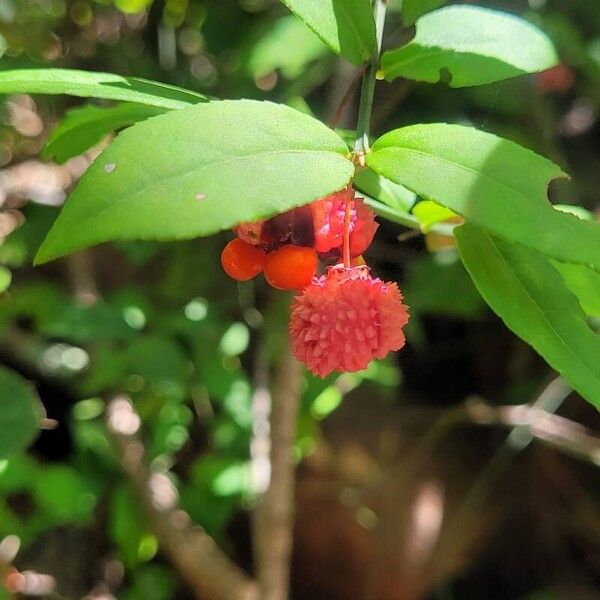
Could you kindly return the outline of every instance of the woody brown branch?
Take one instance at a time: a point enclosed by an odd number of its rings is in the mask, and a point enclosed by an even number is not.
[[[299,400],[300,366],[294,357],[286,336],[286,346],[280,361],[273,396],[273,404],[271,416],[271,481],[269,487],[257,505],[254,526],[254,536],[257,570],[262,600],[287,600],[289,592],[290,561],[293,539],[295,477],[294,470],[294,457],[293,453]]]
[[[149,519],[151,528],[169,559],[199,600],[255,600],[259,597],[257,584],[221,551],[213,539],[199,527],[191,525],[189,517],[171,501],[165,501],[164,494],[159,495],[153,484],[157,478],[163,477],[162,485],[168,484],[166,476],[150,468],[145,459],[145,449],[137,433],[140,421],[131,403],[126,397],[121,396],[111,401],[107,412],[107,425],[114,442],[120,463]]]

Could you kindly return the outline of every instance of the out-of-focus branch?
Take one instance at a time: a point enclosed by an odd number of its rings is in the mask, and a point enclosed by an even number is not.
[[[151,527],[158,539],[161,547],[199,600],[255,600],[259,597],[257,585],[219,549],[214,540],[200,528],[191,526],[188,514],[177,508],[177,493],[166,474],[150,469],[145,460],[145,449],[138,435],[140,419],[128,398],[121,396],[111,400],[107,413],[107,425],[114,441],[120,462],[150,520]]]
[[[71,289],[76,301],[84,305],[90,305],[95,303],[99,298],[99,291],[96,282],[93,261],[93,256],[91,250],[85,249],[68,256],[67,261],[67,272]]]
[[[254,392],[252,398],[252,426],[253,434],[250,444],[251,466],[251,486],[254,493],[260,495],[266,491],[270,482],[271,473],[270,450],[271,446],[270,429],[270,418],[272,403],[271,393],[269,387],[269,367],[266,349],[265,335],[264,327],[260,329],[256,353],[256,359],[254,371]]]
[[[348,109],[349,104],[364,73],[364,68],[355,72],[349,83],[345,92],[338,104],[329,122],[329,126],[334,130]]]
[[[511,426],[511,431],[504,442],[495,452],[469,489],[455,515],[452,525],[437,547],[438,560],[443,561],[445,557],[458,555],[469,543],[468,537],[461,534],[469,524],[474,522],[482,507],[489,498],[494,488],[502,476],[510,467],[519,453],[523,450],[536,438],[546,442],[550,432],[554,434],[554,446],[562,449],[566,446],[573,452],[573,443],[565,441],[564,432],[566,419],[562,419],[554,414],[560,407],[573,390],[561,377],[557,377],[548,384],[531,404],[518,407],[505,407],[499,410],[481,404],[479,422],[486,423],[484,411],[490,416],[497,415],[498,424]],[[477,413],[471,408],[470,412],[472,419]],[[595,440],[596,450],[599,443]],[[562,438],[558,433],[562,429]]]
[[[503,406],[495,407],[482,402],[471,402],[465,407],[474,423],[504,426],[514,428],[506,442],[514,448],[519,449],[533,440],[538,441],[553,448],[558,451],[568,454],[580,460],[600,466],[600,440],[580,424],[532,405]]]
[[[600,466],[600,439],[580,424],[554,413],[558,408],[555,403],[562,402],[573,390],[559,377],[550,383],[532,404],[494,406],[477,397],[470,398],[463,403],[445,412],[439,417],[421,440],[412,457],[411,464],[415,469],[449,433],[460,427],[472,425],[510,428],[512,430],[506,441],[506,446],[513,450],[520,450],[534,440],[581,460]]]
[[[271,474],[270,486],[259,501],[256,509],[254,538],[257,573],[261,590],[261,600],[286,600],[288,596],[290,567],[290,559],[293,541],[294,489],[294,459],[293,450],[299,401],[300,366],[293,356],[289,342],[286,337],[286,346],[280,361],[275,383],[271,416],[271,448],[270,452]]]

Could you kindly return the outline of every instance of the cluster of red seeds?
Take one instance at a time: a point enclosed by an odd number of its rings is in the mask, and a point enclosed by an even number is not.
[[[356,195],[349,185],[344,190],[264,221],[240,224],[235,230],[237,237],[226,246],[221,257],[223,268],[233,278],[240,281],[248,280],[263,272],[268,283],[278,289],[300,291],[293,301],[290,328],[294,355],[315,374],[323,377],[334,371],[356,371],[366,368],[371,359],[385,357],[388,352],[402,347],[405,340],[402,329],[408,320],[408,312],[397,285],[372,278],[361,255],[370,246],[377,228],[373,213]],[[319,260],[336,263],[321,276],[316,275]]]
[[[377,227],[373,212],[359,199],[355,198],[353,189],[349,187],[341,191],[315,201],[308,205],[285,212],[268,220],[241,224],[234,228],[238,238],[229,243],[224,250],[221,259],[224,270],[233,278],[240,281],[249,280],[263,272],[268,283],[274,288],[284,290],[299,290],[310,284],[316,273],[319,259],[330,262],[341,260],[347,206],[348,208],[350,257],[358,257],[368,248],[372,241]]]
[[[310,283],[316,272],[318,258],[314,249],[295,245],[286,245],[267,254],[261,247],[252,245],[240,238],[236,238],[227,244],[221,256],[222,265],[227,274],[234,279],[240,281],[248,281],[263,272],[267,281],[272,287],[282,290],[291,290],[300,289]]]

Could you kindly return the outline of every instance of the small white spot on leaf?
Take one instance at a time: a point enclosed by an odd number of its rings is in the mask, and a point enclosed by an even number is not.
[[[112,173],[116,168],[116,163],[108,163],[104,165],[104,171],[107,173]]]
[[[207,196],[206,194],[202,192],[198,192],[197,194],[196,192],[195,198],[200,201],[203,200],[205,200]]]

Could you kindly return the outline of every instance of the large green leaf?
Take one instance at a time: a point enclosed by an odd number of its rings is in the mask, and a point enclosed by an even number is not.
[[[404,25],[413,25],[417,19],[423,15],[438,8],[446,3],[448,0],[402,0],[401,7]]]
[[[31,386],[17,374],[10,370],[0,366],[0,460],[25,449],[35,438],[39,430],[42,413],[41,405]]]
[[[469,127],[444,124],[413,125],[390,132],[376,141],[366,159],[371,168],[391,180],[401,184],[423,197],[444,205],[473,223],[503,238],[523,244],[563,262],[586,264],[600,271],[600,224],[580,219],[576,216],[553,209],[546,196],[549,181],[562,175],[560,168],[544,158],[512,142]]]
[[[281,0],[285,5],[302,20],[336,53],[344,57],[354,64],[359,65],[370,59],[376,48],[375,27],[370,0]]]
[[[509,14],[472,6],[450,6],[426,15],[417,20],[415,38],[406,46],[384,53],[381,62],[381,69],[388,82],[398,77],[433,83],[440,81],[442,70],[450,74],[450,87],[462,87],[480,85],[502,80],[526,73],[538,72],[554,66],[557,62],[556,52],[549,38],[537,28],[523,20]]]
[[[112,107],[99,107],[91,105],[71,110],[50,136],[42,156],[47,159],[53,159],[62,164],[67,160],[84,152],[101,141],[103,137],[109,133],[165,112],[164,108],[134,103],[122,103]]]
[[[39,94],[63,94],[81,97],[92,97],[133,102],[170,109],[179,109],[207,100],[204,96],[196,92],[157,82],[133,77],[124,77],[116,74],[91,72],[67,69],[19,69],[0,71],[0,94],[26,93]]]
[[[472,225],[464,225],[456,228],[455,233],[461,257],[475,284],[488,304],[503,320],[509,328],[530,344],[585,398],[596,407],[600,409],[600,337],[588,326],[585,315],[578,303],[577,299],[565,285],[560,275],[547,258],[534,251],[519,245],[504,241]]]
[[[83,247],[106,241],[125,239],[180,239],[212,234],[243,221],[261,219],[309,202],[344,187],[353,174],[353,165],[348,159],[347,147],[339,136],[317,120],[288,107],[267,102],[242,100],[205,103],[152,118],[126,129],[98,158],[83,177],[67,202],[36,257],[37,262],[44,262]]]

